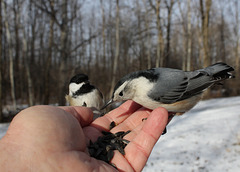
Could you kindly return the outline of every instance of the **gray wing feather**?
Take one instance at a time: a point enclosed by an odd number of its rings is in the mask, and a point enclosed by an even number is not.
[[[160,82],[156,84],[156,85],[152,90],[148,96],[157,101],[168,104],[177,102],[178,101],[186,99],[198,94],[202,93],[202,91],[214,83],[211,80],[211,76],[209,76],[206,72],[202,71],[186,72],[180,70],[176,71],[177,70],[171,71],[173,70],[166,71],[162,70],[160,75],[161,75]]]
[[[190,72],[185,72],[181,70],[165,68],[156,68],[155,71],[159,77],[157,82],[153,89],[149,92],[148,96],[156,101],[168,104],[172,103],[189,98],[193,96],[201,93],[207,88],[217,82],[233,77],[230,72],[234,70],[232,67],[224,63],[216,63],[206,68]]]
[[[185,73],[184,71],[175,69],[163,68],[156,68],[155,71],[158,75],[159,77],[157,82],[153,89],[152,89],[148,95],[151,98],[157,101],[164,103],[171,103],[175,102],[180,98],[187,89],[188,82],[188,78]]]

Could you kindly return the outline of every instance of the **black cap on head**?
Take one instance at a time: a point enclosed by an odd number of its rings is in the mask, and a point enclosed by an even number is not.
[[[71,78],[70,83],[76,83],[77,84],[88,81],[88,76],[84,74],[79,74],[75,75],[75,76]]]

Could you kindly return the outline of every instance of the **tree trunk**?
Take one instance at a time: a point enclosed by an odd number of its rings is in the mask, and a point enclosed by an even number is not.
[[[102,40],[103,54],[103,70],[107,69],[106,68],[106,42],[105,27],[105,13],[104,6],[102,0],[100,0],[101,4],[102,18]]]
[[[32,81],[30,72],[29,63],[29,59],[27,53],[28,52],[27,49],[27,42],[26,37],[24,32],[23,36],[24,35],[22,39],[23,39],[23,51],[24,63],[26,71],[27,80],[28,90],[28,98],[29,106],[33,106],[33,99],[32,86],[33,88]]]
[[[19,0],[14,0],[13,3],[14,22],[14,30],[15,36],[12,37],[12,39],[14,39],[15,48],[14,63],[14,67],[15,75],[17,76],[14,76],[15,82],[18,83],[15,88],[16,92],[16,98],[23,97],[22,92],[23,94],[23,89],[21,89],[23,86],[22,80],[20,79],[21,77],[21,75],[20,67],[19,67],[21,63],[18,62],[20,62],[19,60],[20,56],[19,55],[20,45],[19,32],[20,16],[19,12],[20,12]]]
[[[9,54],[9,63],[10,61],[9,68],[10,81],[11,87],[11,95],[13,103],[13,110],[16,111],[16,104],[15,87],[14,74],[13,57],[13,52],[12,48],[13,49],[12,45],[11,36],[9,29],[8,19],[6,17],[6,6],[4,2],[2,1],[3,12],[5,19],[4,18],[5,22],[6,34],[7,40],[9,47],[8,46]]]
[[[185,36],[184,43],[184,54],[182,56],[182,70],[186,71],[184,70],[186,70],[187,56],[187,44],[188,46],[187,37],[187,30],[185,26],[184,21],[185,21],[184,18],[185,17],[183,11],[181,7],[181,2],[180,0],[176,1],[178,2],[178,5],[182,20],[182,28],[184,32]]]
[[[2,101],[3,100],[2,93],[2,1],[4,0],[1,0],[0,3],[0,101],[1,99],[0,104],[0,124],[3,120],[3,116],[2,109],[3,104]]]
[[[115,53],[115,55],[113,63],[113,73],[111,85],[110,94],[111,95],[114,89],[115,84],[116,80],[117,68],[119,56],[119,21],[120,23],[119,19],[120,21],[119,17],[120,19],[119,14],[119,0],[116,0],[116,36],[115,34],[116,38]]]
[[[167,0],[165,0],[165,2],[167,9],[168,13],[167,22],[168,20],[167,25],[167,40],[166,47],[165,51],[166,49],[163,59],[163,64],[161,65],[166,66],[168,65],[168,62],[171,56],[170,55],[170,51],[171,53],[170,49],[171,37],[170,38],[171,34],[171,23],[172,13],[172,9],[174,4],[174,0],[171,0],[170,4],[169,6]]]
[[[238,3],[239,3],[238,1],[240,0],[236,0],[235,2],[236,14],[236,26],[235,33],[236,31],[235,35],[237,39],[236,43],[235,52],[235,56],[236,72],[236,78],[239,78],[240,76],[240,53],[239,55],[240,51],[240,44],[239,46],[240,39],[240,35],[239,31],[240,27],[239,22],[239,7]]]
[[[219,30],[220,34],[218,35],[220,35],[219,48],[217,53],[217,57],[214,59],[216,59],[215,61],[219,60],[225,62],[226,62],[226,53],[225,38],[225,21],[223,11],[221,8],[221,24],[219,26]]]
[[[187,22],[187,69],[186,67],[187,71],[190,71],[191,69],[191,50],[192,52],[191,47],[192,42],[191,39],[192,41],[192,36],[191,32],[192,34],[191,27],[192,26],[191,19],[191,0],[188,0],[188,6],[187,19],[188,17]]]
[[[209,66],[211,62],[209,52],[209,42],[208,44],[209,37],[208,39],[209,33],[209,24],[210,12],[212,1],[213,0],[206,0],[205,3],[205,10],[204,7],[203,0],[200,0],[200,7],[202,19],[202,29],[203,45],[203,49],[204,53],[203,60],[203,66],[205,67]]]
[[[200,0],[200,6],[202,21],[202,28],[203,46],[203,67],[206,67],[210,65],[211,61],[209,53],[209,42],[208,44],[209,37],[208,39],[209,33],[209,26],[210,10],[212,2],[211,0],[205,0],[205,10],[204,7],[203,0]],[[204,94],[205,99],[206,98],[209,98],[210,94],[210,89],[207,89]]]
[[[66,95],[65,85],[67,82],[66,71],[68,55],[67,50],[67,39],[68,41],[67,30],[68,30],[67,25],[68,18],[67,14],[68,10],[67,9],[67,5],[68,1],[66,0],[64,0],[62,3],[62,22],[60,26],[61,33],[60,47],[60,53],[61,59],[60,66],[60,70],[59,75],[60,73],[59,80],[59,85],[60,89],[59,94],[59,105],[65,105],[65,93]]]
[[[156,10],[157,26],[158,35],[157,46],[157,55],[155,65],[157,67],[159,67],[159,65],[162,66],[163,62],[161,49],[162,45],[163,42],[161,41],[163,40],[162,35],[162,31],[160,17],[160,2],[161,2],[160,0],[156,0]]]
[[[150,37],[149,22],[149,15],[148,8],[149,7],[145,6],[146,15],[145,16],[145,27],[147,35],[147,42],[146,40],[147,46],[146,44],[147,50],[147,68],[150,69],[152,67],[151,62],[151,41]],[[142,0],[144,1],[144,5],[145,3],[146,5],[145,0]]]
[[[44,89],[43,87],[44,93],[43,104],[49,104],[50,92],[50,69],[52,61],[52,51],[54,35],[54,18],[52,17],[51,16],[50,27],[49,39],[48,46],[48,52],[46,64],[44,72],[44,84],[43,82],[44,87]],[[54,6],[54,2],[52,1],[51,0],[51,4],[52,8]]]

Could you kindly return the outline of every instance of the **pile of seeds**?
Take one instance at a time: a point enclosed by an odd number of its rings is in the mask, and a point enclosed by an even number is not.
[[[123,131],[122,131],[115,133],[116,134],[110,132],[102,131],[103,136],[100,136],[97,140],[97,141],[93,143],[90,139],[90,144],[88,147],[88,149],[90,156],[95,158],[106,162],[109,163],[113,157],[114,153],[114,152],[112,151],[117,150],[123,155],[125,155],[125,153],[124,149],[129,142],[128,140],[122,138],[130,132],[130,130],[125,132]]]

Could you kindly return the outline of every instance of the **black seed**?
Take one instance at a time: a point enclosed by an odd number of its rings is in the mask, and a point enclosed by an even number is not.
[[[130,141],[123,139],[124,136],[131,132],[130,130],[125,132],[124,131],[120,131],[114,134],[110,132],[104,131],[102,131],[103,135],[98,138],[96,142],[92,143],[91,139],[88,148],[90,156],[91,156],[97,159],[102,160],[108,163],[110,162],[114,155],[114,150],[118,150],[122,155],[125,155],[125,153],[124,149]]]
[[[107,158],[108,162],[110,162],[114,155],[114,151],[113,150],[109,150],[107,153]]]
[[[94,149],[90,148],[88,148],[88,153],[89,151],[90,156],[93,156],[96,151]]]
[[[113,147],[109,144],[110,145],[106,145],[105,149],[107,150],[105,151],[113,150]]]
[[[112,163],[109,164],[114,167],[116,169],[117,169],[116,165]]]
[[[109,162],[107,156],[105,155],[101,155],[97,158],[108,163]]]
[[[123,137],[131,132],[131,130],[129,130],[125,132],[122,136]]]
[[[104,141],[102,142],[98,142],[99,147],[104,148],[108,145],[108,143]]]
[[[117,138],[115,138],[111,140],[110,139],[110,143],[116,143],[117,142]]]
[[[120,131],[114,134],[116,135],[114,136],[119,137],[121,136],[126,133],[124,131]]]
[[[116,126],[116,124],[113,120],[110,124],[110,130]]]
[[[130,144],[130,141],[125,139],[121,139],[123,140],[121,141],[127,145],[129,142]]]
[[[103,136],[104,135],[108,135],[113,133],[106,131],[102,131]]]
[[[102,148],[100,148],[96,151],[95,152],[94,157],[97,157],[102,153],[104,149]]]
[[[123,155],[125,155],[125,153],[124,149],[121,145],[117,144],[116,147],[117,150]]]
[[[114,139],[116,136],[115,135],[111,133],[112,134],[109,134],[101,137],[104,138],[101,140],[105,140],[103,141]]]
[[[94,143],[88,146],[90,148],[97,150],[99,147],[97,143],[97,142]]]

